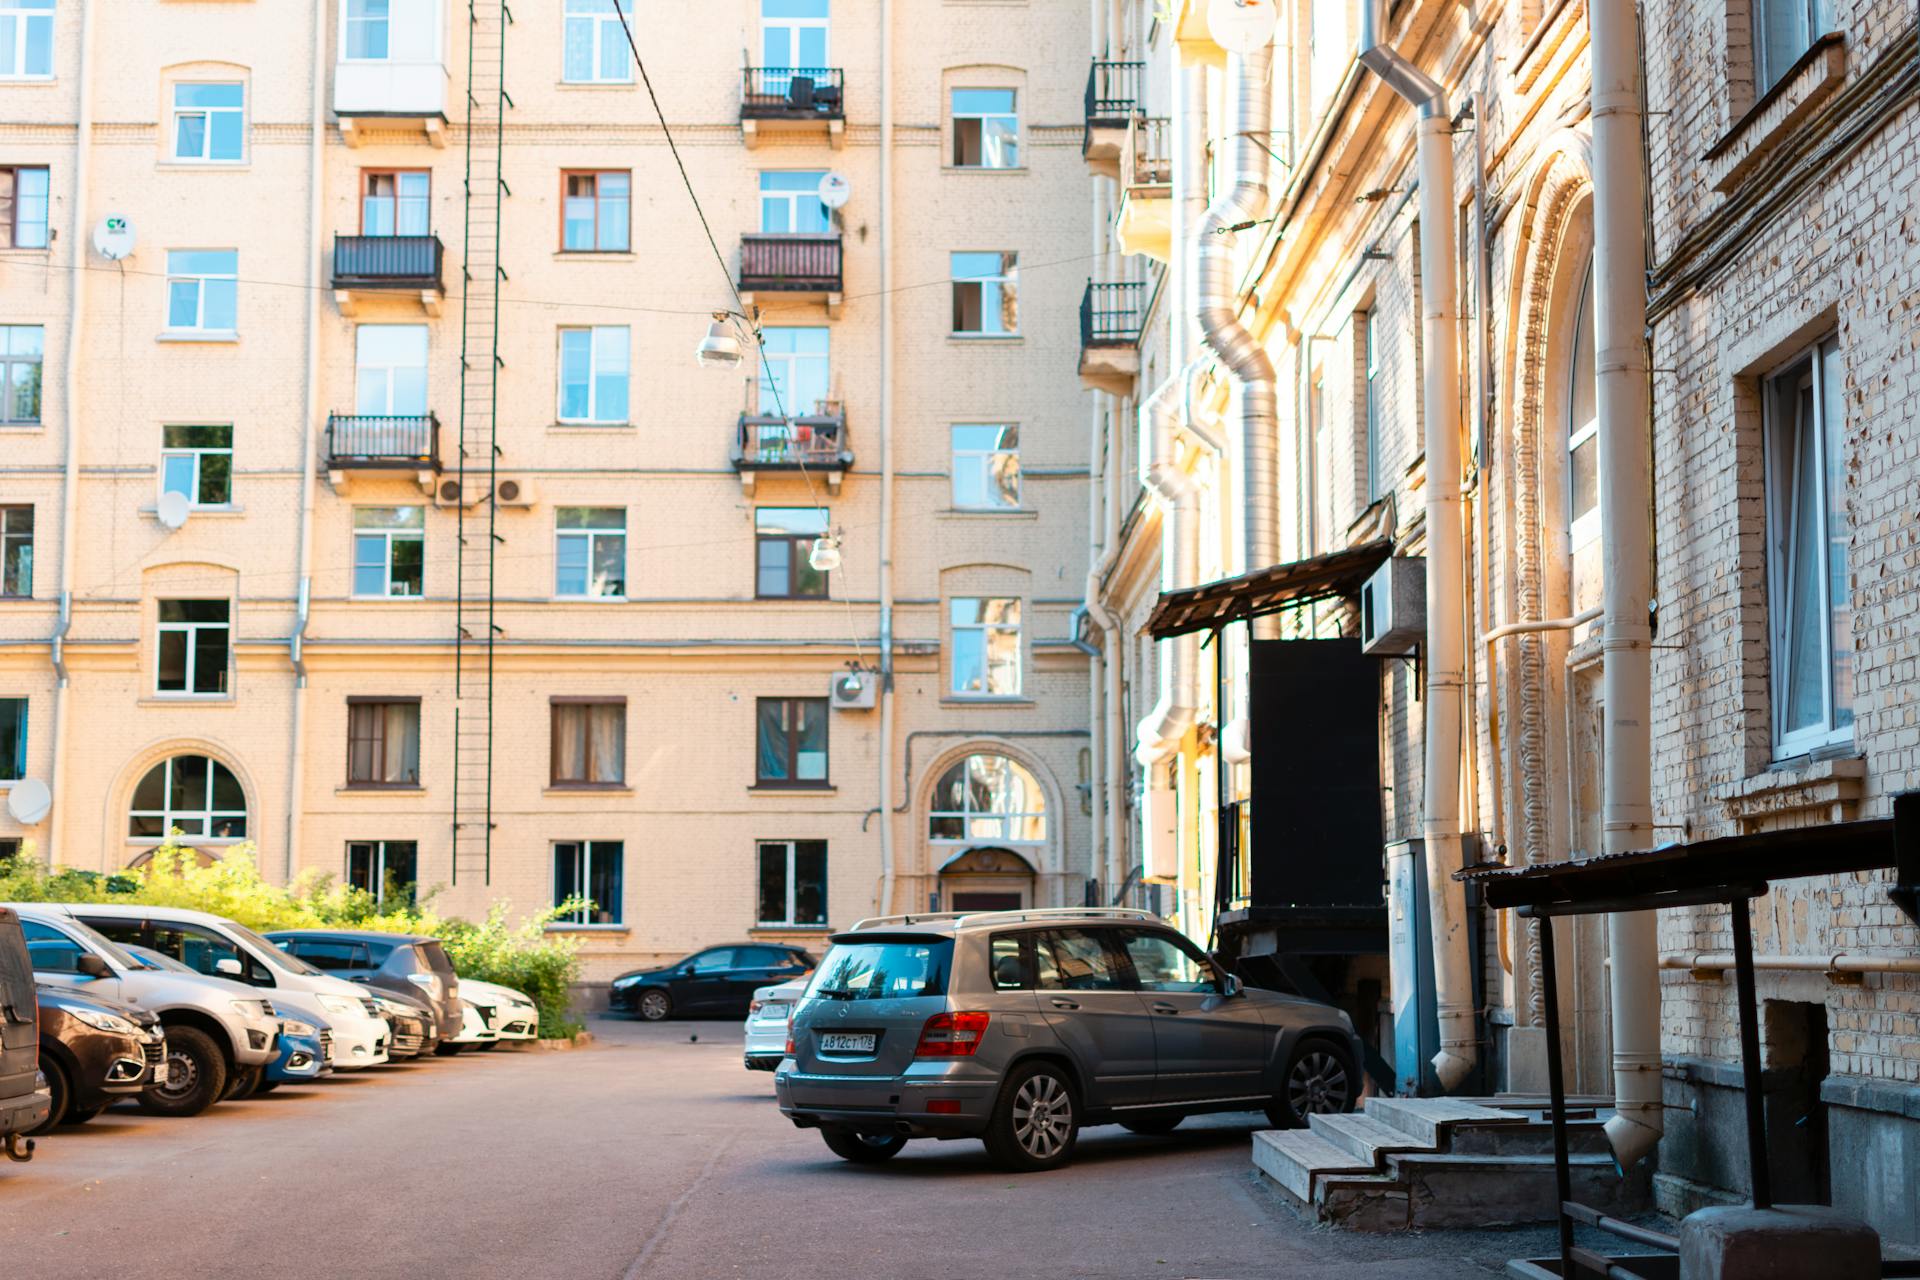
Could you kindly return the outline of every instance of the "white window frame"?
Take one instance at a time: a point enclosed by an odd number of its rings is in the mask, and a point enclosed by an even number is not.
[[[1024,141],[1020,126],[1020,90],[1014,86],[984,85],[949,86],[948,104],[951,128],[954,136],[953,149],[957,152],[959,127],[961,120],[976,120],[981,122],[981,164],[962,164],[950,153],[949,167],[971,170],[1012,170],[1024,167],[1023,161]],[[1009,112],[963,111],[954,106],[956,95],[975,91],[1005,92],[1013,95],[1014,109]],[[999,164],[985,162],[990,150],[986,143],[986,121],[1011,120],[1013,163]]]
[[[227,616],[224,622],[169,622],[156,619],[155,675],[154,688],[156,698],[187,700],[227,700],[233,696],[231,689],[196,693],[199,632],[218,631],[226,635],[226,658],[225,669],[231,676],[234,660],[233,627],[233,609],[230,601],[216,600],[227,606]],[[184,689],[170,690],[161,688],[161,670],[163,637],[176,633],[185,635]],[[168,597],[186,602],[199,602],[208,598]]]
[[[989,597],[955,596],[948,601],[948,623],[954,638],[947,696],[953,699],[980,700],[1004,700],[1022,698],[1024,689],[1024,654],[1022,640],[1023,610],[1021,597]],[[1015,654],[1013,688],[990,690],[993,669],[990,640],[995,633],[1012,634]],[[961,632],[979,632],[981,636],[980,652],[982,665],[978,672],[983,687],[977,691],[966,689],[959,657],[960,647],[956,639]],[[1013,621],[961,621],[955,618],[956,608],[965,605],[973,605],[976,615],[992,604],[1011,604]]]
[[[1570,546],[1576,552],[1598,539],[1601,533],[1601,506],[1598,500],[1590,511],[1577,515],[1574,511],[1574,456],[1579,447],[1594,441],[1596,476],[1598,465],[1598,410],[1596,389],[1594,418],[1584,423],[1574,423],[1572,417],[1577,389],[1573,382],[1579,368],[1579,347],[1582,342],[1597,342],[1597,332],[1583,332],[1586,302],[1594,286],[1594,269],[1591,260],[1583,280],[1581,297],[1576,300],[1574,344],[1567,357],[1568,376],[1566,413],[1569,430],[1566,449],[1566,496]]]
[[[554,594],[556,599],[621,602],[627,599],[628,539],[626,511],[625,507],[561,507],[555,509],[555,573]],[[594,590],[595,579],[593,570],[602,541],[619,543],[622,589],[618,592],[599,592]],[[577,592],[566,591],[561,580],[562,550],[571,539],[585,544],[585,571],[584,590]],[[593,527],[565,528],[559,526],[560,512],[566,510],[619,512],[622,524],[618,529]]]
[[[11,45],[15,55],[12,66],[0,66],[0,81],[41,81],[54,79],[54,0],[44,0],[43,4],[29,0],[0,0],[0,24],[13,26]],[[28,70],[29,35],[37,28],[45,35],[48,65],[44,71]]]
[[[1766,94],[1828,29],[1830,21],[1824,0],[1751,0],[1751,42],[1754,76],[1754,91],[1757,96]],[[1776,24],[1790,24],[1791,29],[1784,33],[1791,41],[1778,50],[1778,62],[1769,57],[1770,36]]]
[[[797,921],[797,883],[796,864],[797,846],[801,843],[817,843],[822,845],[822,890],[824,899],[831,862],[831,850],[828,840],[761,840],[756,842],[755,876],[756,880],[756,926],[762,928],[791,929],[824,929],[827,925],[828,917],[824,909],[818,921]],[[759,908],[764,896],[759,881],[764,872],[764,853],[770,849],[784,849],[785,891],[784,916],[780,919],[767,919],[760,915]]]
[[[384,902],[384,890],[386,882],[388,845],[393,844],[408,844],[414,847],[415,869],[415,880],[406,883],[418,884],[419,840],[347,840],[344,882],[352,888],[352,874],[353,852],[354,846],[366,846],[371,850],[370,869],[373,873],[373,888],[364,890],[373,896],[377,906]]]
[[[398,506],[377,506],[355,507],[352,530],[353,560],[350,570],[350,595],[357,600],[417,599],[424,598],[424,506],[403,504]],[[421,547],[422,571],[420,589],[416,592],[394,592],[394,546],[400,542],[417,543]],[[417,526],[361,526],[358,519],[360,511],[410,511],[419,514],[420,522]],[[361,567],[373,568],[374,560],[362,558],[363,545],[370,547],[378,543],[381,586],[380,592],[363,592],[358,588]]]
[[[234,450],[232,443],[232,425],[227,423],[163,423],[162,450],[160,461],[158,495],[170,491],[167,484],[168,465],[171,460],[185,458],[191,462],[190,488],[184,495],[193,509],[218,510],[233,506],[233,486],[232,461]],[[228,460],[228,496],[224,503],[201,502],[202,460],[209,456],[225,456]],[[186,427],[226,427],[229,433],[227,446],[173,446],[166,444],[165,430],[173,426]]]
[[[972,512],[1001,512],[1020,510],[1023,494],[1023,474],[1021,470],[1017,423],[955,423],[950,428],[950,494],[955,509]],[[1013,460],[1016,493],[1010,503],[991,500],[983,504],[962,502],[959,483],[963,467],[979,466],[980,491],[992,496],[998,489],[991,483],[994,458],[1009,457]],[[987,429],[1000,431],[999,444],[990,449],[963,448],[959,441],[961,431]],[[1015,442],[1010,448],[1004,444],[1010,431]]]
[[[785,234],[801,236],[827,236],[833,234],[831,211],[819,199],[817,183],[813,189],[771,190],[765,185],[769,177],[778,174],[799,174],[824,180],[827,170],[762,170],[759,174],[759,234]],[[803,206],[810,202],[819,207],[823,215],[823,227],[816,231],[793,230],[801,221],[799,215]],[[770,206],[786,205],[788,231],[778,233],[769,227],[768,211]]]
[[[364,9],[370,0],[340,0],[340,62],[379,63],[392,61],[394,26],[393,8],[390,3],[385,15],[377,18],[366,15]],[[367,26],[380,26],[386,29],[386,53],[379,55],[356,55],[350,52],[352,28],[357,23]],[[354,15],[356,7],[363,11],[359,16]]]
[[[1365,498],[1369,506],[1382,497],[1380,460],[1381,428],[1378,398],[1378,376],[1380,371],[1377,326],[1378,308],[1370,306],[1362,315],[1364,384],[1363,389],[1365,473]]]
[[[764,68],[769,71],[796,71],[813,65],[801,62],[798,55],[802,31],[817,29],[822,32],[822,58],[816,69],[825,69],[831,67],[831,4],[826,5],[827,13],[819,17],[769,17],[762,2],[760,26],[761,39],[759,46],[761,59],[767,59],[767,37],[770,32],[778,30],[788,32],[786,62],[779,64],[767,61]]]
[[[619,892],[623,900],[628,885],[624,863],[625,839],[575,839],[553,841],[551,847],[556,858],[561,846],[573,846],[577,860],[576,882],[583,891],[590,885],[593,877],[593,859],[595,852],[603,846],[617,846],[620,855]],[[609,921],[594,921],[576,916],[555,917],[554,923],[564,926],[618,928],[625,928],[624,901],[612,904],[596,903],[599,908],[611,916]],[[553,879],[554,859],[549,859],[549,902],[557,907],[557,884]]]
[[[355,328],[355,417],[418,418],[427,416],[430,393],[427,374],[431,366],[431,336],[429,327],[423,324],[359,324]],[[368,350],[370,345],[376,345],[382,334],[391,333],[397,336],[404,332],[419,339],[420,359],[419,364],[394,362],[381,352]],[[421,403],[417,410],[406,412],[396,406],[397,372],[416,370],[420,373]],[[381,412],[371,413],[363,411],[365,381],[370,375],[381,378],[383,390]]]
[[[561,326],[557,341],[556,418],[559,423],[570,425],[611,426],[627,425],[631,422],[632,378],[631,329],[627,326],[597,326]],[[609,332],[622,335],[618,348],[625,366],[620,372],[625,381],[627,406],[626,412],[620,417],[602,417],[599,402],[599,388],[601,347],[600,334]],[[567,336],[571,333],[587,333],[587,413],[585,417],[569,417],[564,413],[567,382],[566,352]]]
[[[0,164],[0,173],[9,176],[11,188],[5,220],[0,225],[7,235],[6,249],[48,249],[51,243],[52,219],[51,168],[47,165],[25,164]],[[38,220],[23,222],[22,211],[30,199],[38,209]],[[39,174],[38,191],[29,197],[24,190],[28,174]],[[22,227],[28,228],[29,234],[23,236]]]
[[[249,86],[245,80],[220,79],[216,80],[184,79],[171,82],[168,89],[169,112],[168,159],[173,164],[223,166],[245,165],[249,158],[249,121],[250,99]],[[241,104],[237,107],[180,106],[179,90],[195,86],[233,86],[240,90]],[[236,113],[240,120],[240,148],[237,157],[213,157],[215,116]],[[179,150],[179,127],[182,116],[204,116],[202,155],[184,155]]]
[[[561,38],[562,82],[567,84],[628,86],[635,82],[634,62],[622,24],[621,10],[631,16],[632,0],[613,0],[617,12],[609,12],[577,8],[589,0],[565,0],[562,17],[563,25]],[[567,64],[569,28],[576,22],[592,23],[591,58],[592,73],[587,78],[570,75]],[[617,48],[625,69],[624,76],[615,77],[602,74],[604,56],[609,41]]]
[[[755,398],[762,416],[783,416],[789,420],[821,413],[825,403],[833,399],[832,355],[831,329],[826,326],[768,326],[763,329]],[[825,349],[821,351],[782,350],[778,342],[766,340],[777,336],[782,344],[790,333],[797,343],[799,335],[819,335],[825,338]],[[816,385],[824,394],[805,403],[797,390]]]
[[[1006,329],[967,329],[951,328],[951,337],[970,339],[1002,339],[1020,337],[1018,252],[1009,250],[957,250],[950,253],[951,288],[955,296],[962,284],[974,284],[981,287],[994,286],[1002,296],[1011,289],[1014,305],[1013,327]],[[954,260],[963,254],[991,254],[1001,257],[1001,266],[996,273],[974,276],[955,275],[959,264]],[[982,298],[981,316],[983,323],[990,312]]]
[[[177,335],[231,337],[237,333],[237,317],[238,249],[169,249],[165,296],[167,333]],[[226,328],[207,328],[207,285],[215,281],[233,281],[234,293],[234,326]],[[177,253],[224,253],[233,255],[233,268],[232,272],[174,271],[171,257]],[[196,287],[194,323],[184,326],[172,324],[172,304],[175,284],[193,281]]]
[[[1049,837],[1050,820],[1046,790],[1035,773],[1013,757],[991,750],[978,750],[948,764],[936,774],[934,805],[929,811],[927,831],[929,843],[940,845],[999,844],[1044,845]],[[972,787],[962,787],[963,804],[959,809],[942,809],[937,807],[941,799],[941,782],[956,768],[970,772],[975,759],[1003,762],[1024,784],[1030,784],[1029,803],[1036,803],[1039,808],[1019,810],[980,809],[974,808]],[[943,819],[959,819],[961,826],[960,836],[933,835],[933,825]],[[975,823],[989,821],[999,823],[998,830],[975,833]],[[1015,833],[1030,822],[1037,823],[1039,834],[1032,836]]]
[[[45,340],[45,326],[37,324],[0,324],[0,424],[11,426],[39,425],[42,420],[40,410],[44,408]],[[33,417],[12,418],[15,370],[24,367],[40,370],[33,378],[38,389]],[[14,330],[37,330],[39,350],[32,353],[11,351]]]
[[[153,768],[165,767],[162,785],[163,806],[159,809],[128,808],[124,827],[129,844],[155,845],[167,843],[179,817],[197,818],[203,822],[203,835],[183,834],[178,842],[188,846],[236,844],[251,838],[251,817],[248,809],[214,809],[214,769],[226,769],[240,788],[243,802],[246,798],[245,786],[237,772],[210,755],[189,752],[167,758],[144,770],[135,784],[135,791]],[[200,758],[207,762],[205,804],[203,808],[175,810],[170,807],[169,800],[173,792],[172,765],[182,758]],[[163,833],[159,836],[132,835],[130,830],[132,819],[137,817],[159,817],[162,821]],[[238,817],[249,829],[249,833],[236,836],[214,836],[210,834],[220,819]]]

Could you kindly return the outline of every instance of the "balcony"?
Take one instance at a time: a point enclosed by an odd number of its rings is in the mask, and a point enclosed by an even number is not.
[[[335,64],[333,106],[344,142],[350,147],[359,147],[367,130],[418,129],[434,147],[444,147],[448,72],[444,62],[384,58],[380,59],[342,59]]]
[[[383,236],[335,235],[331,282],[341,315],[354,316],[359,295],[416,294],[427,315],[439,316],[444,295],[442,243],[436,235]]]
[[[1168,118],[1136,116],[1129,122],[1128,135],[1120,156],[1120,203],[1115,224],[1115,239],[1124,253],[1144,255],[1166,264],[1171,253],[1171,130]]]
[[[758,293],[778,294],[782,301],[818,300],[825,304],[829,317],[839,317],[842,300],[842,241],[840,235],[752,234],[742,236],[738,288],[742,300],[752,306]]]
[[[1139,341],[1147,288],[1144,282],[1096,282],[1089,279],[1080,306],[1081,345],[1079,371],[1084,389],[1107,391],[1117,395],[1131,394],[1140,369]]]
[[[763,134],[779,132],[818,133],[824,135],[834,150],[844,146],[843,69],[834,68],[745,67],[739,120],[746,147],[755,148]]]
[[[853,465],[853,455],[848,447],[844,410],[830,401],[820,407],[828,411],[792,418],[746,413],[741,414],[732,461],[746,494],[752,495],[757,475],[762,472],[802,472],[825,477],[830,492],[838,493],[843,474]]]
[[[327,426],[324,459],[330,485],[344,493],[351,472],[411,474],[423,489],[431,490],[442,467],[439,443],[440,425],[435,414],[394,416],[330,414]]]
[[[1094,59],[1091,64],[1085,91],[1085,121],[1083,135],[1083,156],[1095,173],[1118,179],[1120,170],[1120,159],[1130,123],[1138,113],[1145,64],[1141,62],[1119,62]]]

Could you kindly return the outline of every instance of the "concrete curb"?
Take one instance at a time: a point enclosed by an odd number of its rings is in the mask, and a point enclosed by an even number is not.
[[[526,1048],[535,1051],[565,1051],[590,1047],[596,1040],[591,1032],[583,1031],[568,1039],[540,1039],[518,1042]]]

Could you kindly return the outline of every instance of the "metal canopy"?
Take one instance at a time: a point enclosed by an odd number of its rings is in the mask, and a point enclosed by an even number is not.
[[[1317,600],[1355,595],[1362,583],[1393,553],[1391,540],[1381,539],[1314,557],[1275,566],[1189,588],[1162,593],[1145,629],[1157,640],[1212,629]]]

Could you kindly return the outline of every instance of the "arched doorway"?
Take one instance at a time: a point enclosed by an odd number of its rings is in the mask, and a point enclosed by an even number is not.
[[[1039,906],[1058,897],[1058,885],[1043,885],[1043,873],[1059,870],[1053,847],[1055,818],[1047,786],[1027,763],[984,746],[951,757],[937,770],[927,801],[924,893],[937,910],[997,910]]]
[[[1033,905],[1036,870],[1028,860],[1011,849],[996,847],[979,847],[956,854],[939,867],[939,890],[942,909],[956,911],[1019,910]]]

